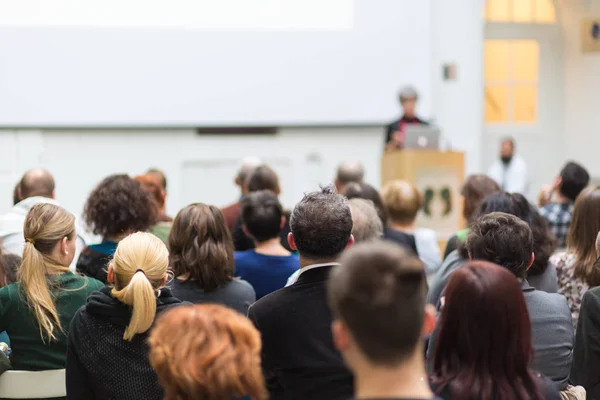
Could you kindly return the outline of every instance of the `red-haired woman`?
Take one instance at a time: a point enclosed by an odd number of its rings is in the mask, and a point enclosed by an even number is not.
[[[434,391],[445,400],[465,400],[490,399],[501,400],[530,399],[535,400],[560,399],[560,395],[552,382],[529,368],[533,355],[530,320],[520,284],[515,276],[507,270],[492,263],[475,261],[454,272],[447,287],[440,323],[440,330],[434,355],[434,369],[431,380]]]

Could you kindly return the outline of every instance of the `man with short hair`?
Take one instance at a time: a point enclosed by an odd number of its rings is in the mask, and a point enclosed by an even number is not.
[[[516,144],[513,138],[504,138],[501,143],[500,156],[498,160],[493,163],[487,174],[498,183],[505,192],[514,193],[520,193],[527,197],[527,193],[529,186],[529,180],[527,164],[521,156],[515,153]]]
[[[534,260],[532,232],[527,223],[512,215],[496,212],[479,217],[472,225],[466,244],[470,259],[489,261],[497,264],[511,271],[522,283],[522,288],[528,309],[532,327],[532,342],[535,352],[531,368],[542,373],[555,382],[560,390],[566,389],[571,364],[574,336],[570,309],[564,296],[554,293],[539,291],[530,286],[525,278]]]
[[[351,212],[346,198],[336,193],[334,186],[328,186],[319,191],[306,194],[291,213],[291,232],[288,239],[291,247],[299,252],[301,272],[297,282],[290,286],[269,294],[251,306],[248,316],[262,334],[262,366],[271,400],[289,399],[332,400],[346,400],[352,395],[353,381],[352,376],[345,366],[340,353],[335,349],[331,335],[332,316],[327,303],[326,287],[328,278],[342,252],[353,243]]]
[[[298,270],[300,266],[298,257],[282,246],[280,240],[280,233],[286,222],[283,208],[278,199],[276,194],[268,190],[263,190],[250,193],[242,199],[241,208],[243,231],[254,240],[255,248],[235,253],[235,276],[245,280],[252,285],[256,293],[256,300],[285,286],[288,277]]]
[[[586,169],[580,165],[574,162],[568,162],[563,168],[552,186],[547,186],[542,189],[538,198],[540,209],[540,213],[546,220],[551,230],[557,239],[557,245],[560,249],[566,247],[566,240],[570,225],[573,213],[575,201],[583,189],[589,184],[590,176]]]
[[[239,187],[240,191],[240,200],[245,195],[245,190],[244,185],[248,176],[252,173],[253,170],[261,164],[260,159],[253,157],[247,157],[242,160],[239,167],[234,180],[235,185]],[[221,209],[221,211],[225,219],[225,222],[232,234],[236,228],[236,224],[240,216],[240,201],[238,201],[228,206]]]
[[[46,170],[39,168],[35,168],[26,172],[15,189],[17,193],[14,200],[21,200],[8,212],[0,217],[0,239],[2,248],[2,252],[15,255],[22,257],[25,242],[23,228],[26,216],[30,209],[35,205],[41,203],[50,203],[55,205],[59,205],[55,198],[55,182],[53,176]],[[81,251],[85,246],[86,240],[84,229],[76,221],[76,231],[77,235],[76,248],[76,253],[70,269],[74,270]]]
[[[338,166],[337,172],[334,184],[338,193],[344,193],[345,187],[350,183],[362,183],[364,178],[365,171],[363,166],[360,162],[356,161],[345,161]]]
[[[424,266],[419,259],[404,249],[391,243],[374,242],[358,245],[344,253],[340,261],[341,266],[334,269],[328,282],[329,301],[335,319],[332,325],[333,340],[347,364],[354,373],[356,383],[354,396],[358,399],[430,399],[434,397],[427,380],[423,357],[425,337],[434,329],[436,319],[434,306],[426,305],[427,287]]]

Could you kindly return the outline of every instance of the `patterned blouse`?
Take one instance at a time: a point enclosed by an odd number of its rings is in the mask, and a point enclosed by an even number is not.
[[[571,311],[574,328],[576,328],[581,304],[582,297],[589,288],[588,284],[579,279],[575,278],[573,265],[575,260],[574,254],[563,252],[555,254],[551,257],[550,262],[554,264],[556,268],[558,283],[558,293],[563,294],[566,298]]]

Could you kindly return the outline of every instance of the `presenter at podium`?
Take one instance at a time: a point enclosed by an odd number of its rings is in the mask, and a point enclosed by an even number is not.
[[[411,87],[404,87],[399,94],[400,103],[403,109],[403,116],[397,121],[387,126],[386,145],[386,151],[391,151],[396,149],[400,149],[404,147],[404,143],[406,131],[406,126],[412,124],[427,125],[427,122],[417,117],[415,113],[416,105],[418,99],[418,95],[415,89]]]

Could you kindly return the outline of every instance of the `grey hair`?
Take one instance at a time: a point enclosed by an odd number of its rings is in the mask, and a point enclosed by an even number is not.
[[[363,181],[365,172],[362,164],[358,161],[345,161],[338,166],[336,179],[338,183],[344,185],[353,182],[360,183]]]
[[[399,94],[399,98],[401,102],[406,100],[415,99],[413,100],[418,100],[418,94],[415,88],[411,86],[407,86],[403,88],[402,88]]]
[[[383,236],[383,224],[372,201],[358,198],[348,200],[352,215],[353,225],[352,233],[356,242],[364,242],[373,241],[379,239]]]

